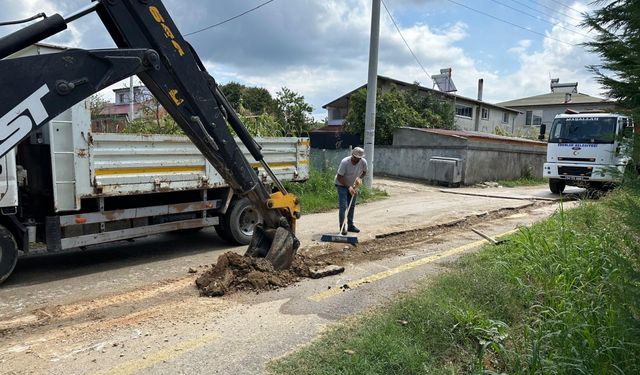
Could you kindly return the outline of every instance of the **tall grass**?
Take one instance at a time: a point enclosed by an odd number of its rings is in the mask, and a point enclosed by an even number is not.
[[[311,170],[308,181],[301,183],[285,183],[285,187],[300,198],[302,210],[302,214],[316,213],[338,208],[338,200],[337,191],[334,182],[335,173],[329,170],[325,171]],[[386,197],[387,193],[378,189],[368,189],[361,187],[357,200],[358,203],[362,203],[382,199]]]
[[[597,203],[585,202],[575,209],[560,211],[549,219],[513,235],[507,244],[488,247],[476,254],[465,257],[453,266],[453,270],[393,304],[330,332],[310,346],[291,356],[272,365],[273,372],[290,374],[341,374],[504,373],[527,374],[640,374],[640,181],[635,177]]]

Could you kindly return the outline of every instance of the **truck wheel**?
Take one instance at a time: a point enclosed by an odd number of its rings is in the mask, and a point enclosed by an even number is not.
[[[232,243],[242,245],[247,245],[250,241],[253,235],[253,231],[256,225],[262,222],[262,218],[259,212],[255,209],[247,198],[242,198],[233,202],[222,219],[223,230],[217,232],[221,237]]]
[[[14,269],[17,262],[18,254],[17,246],[14,238],[10,231],[4,227],[0,225],[0,283],[7,279]]]
[[[225,219],[224,218],[220,218],[221,223],[217,225],[214,226],[215,230],[219,237],[228,242],[232,242],[230,235],[225,228],[225,225],[221,222]]]
[[[566,185],[565,181],[560,180],[556,179],[550,179],[549,182],[549,187],[551,192],[555,194],[561,194],[564,190],[566,186]]]

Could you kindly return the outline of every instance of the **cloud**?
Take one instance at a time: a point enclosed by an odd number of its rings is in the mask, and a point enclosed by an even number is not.
[[[222,83],[232,80],[269,89],[274,94],[284,85],[303,95],[314,107],[317,118],[325,115],[322,105],[367,82],[371,0],[277,0],[238,19],[187,37],[216,79]],[[566,81],[580,81],[580,90],[595,95],[601,90],[583,66],[598,60],[582,48],[555,42],[553,38],[577,44],[587,40],[582,36],[568,32],[557,26],[548,28],[544,42],[537,37],[520,40],[506,47],[492,45],[491,34],[487,33],[487,50],[472,52],[469,40],[471,35],[486,31],[477,25],[489,21],[484,18],[470,20],[469,13],[447,12],[449,23],[435,25],[427,22],[429,12],[441,12],[453,6],[444,0],[386,0],[406,40],[429,74],[435,74],[443,67],[452,67],[454,79],[461,95],[475,97],[477,78],[485,78],[485,100],[498,101],[548,92],[549,74]],[[216,1],[202,0],[165,0],[165,4],[181,32],[185,34],[227,19],[259,4],[257,0]],[[382,7],[379,62],[379,74],[410,82],[418,81],[431,88],[431,80],[418,65]],[[107,48],[115,46],[96,15],[89,15],[73,23],[67,31],[51,38],[49,42],[84,48]],[[25,0],[20,2],[10,2],[3,12],[3,19],[22,18],[41,12],[67,14],[86,5],[86,0]],[[553,22],[559,22],[566,27],[574,27],[579,12],[559,7]],[[514,68],[500,63],[509,56],[518,64]],[[583,4],[575,1],[571,6],[580,12],[589,9]],[[548,7],[558,7],[557,2],[543,1]],[[11,29],[0,29],[4,33]]]

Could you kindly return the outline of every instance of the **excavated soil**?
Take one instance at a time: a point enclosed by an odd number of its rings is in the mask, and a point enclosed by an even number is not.
[[[544,203],[535,203],[518,209],[503,209],[468,217],[463,219],[429,227],[401,232],[389,233],[361,243],[356,246],[334,243],[322,243],[302,249],[296,255],[290,269],[277,271],[267,259],[248,257],[232,252],[227,252],[219,257],[218,261],[197,278],[196,283],[202,296],[220,296],[238,291],[246,291],[257,292],[277,289],[294,283],[303,278],[315,278],[327,276],[341,272],[340,266],[367,261],[383,259],[390,256],[402,254],[404,250],[419,244],[440,243],[439,235],[447,231],[468,229],[478,223],[511,215],[517,212],[529,210]]]
[[[325,262],[320,260],[313,260],[301,255],[296,255],[289,269],[276,271],[271,263],[267,259],[244,256],[233,252],[226,252],[219,257],[217,263],[196,279],[196,284],[200,290],[201,295],[213,297],[240,290],[244,290],[256,292],[276,289],[292,284],[303,278],[313,277],[318,271],[329,265]]]

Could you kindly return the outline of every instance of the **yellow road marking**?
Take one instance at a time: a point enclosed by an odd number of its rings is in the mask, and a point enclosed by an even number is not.
[[[463,252],[480,246],[487,243],[486,240],[479,240],[474,242],[430,256],[411,262],[399,266],[376,274],[371,275],[349,283],[347,283],[350,290],[372,282],[378,281],[387,277],[433,262],[439,259]],[[341,288],[333,288],[313,295],[307,298],[309,299],[318,302],[342,293]],[[519,229],[515,229],[496,236],[496,238],[502,237],[519,231]]]
[[[129,361],[117,367],[97,372],[96,375],[126,375],[133,374],[162,362],[174,359],[186,353],[202,347],[210,343],[219,337],[217,334],[215,335],[209,335],[186,341],[179,343],[178,345],[172,346],[147,356],[143,359],[138,359]]]
[[[157,173],[187,172],[204,172],[205,168],[204,166],[179,166],[175,167],[154,167],[128,168],[106,169],[97,169],[95,172],[96,175],[105,175],[128,174]]]

